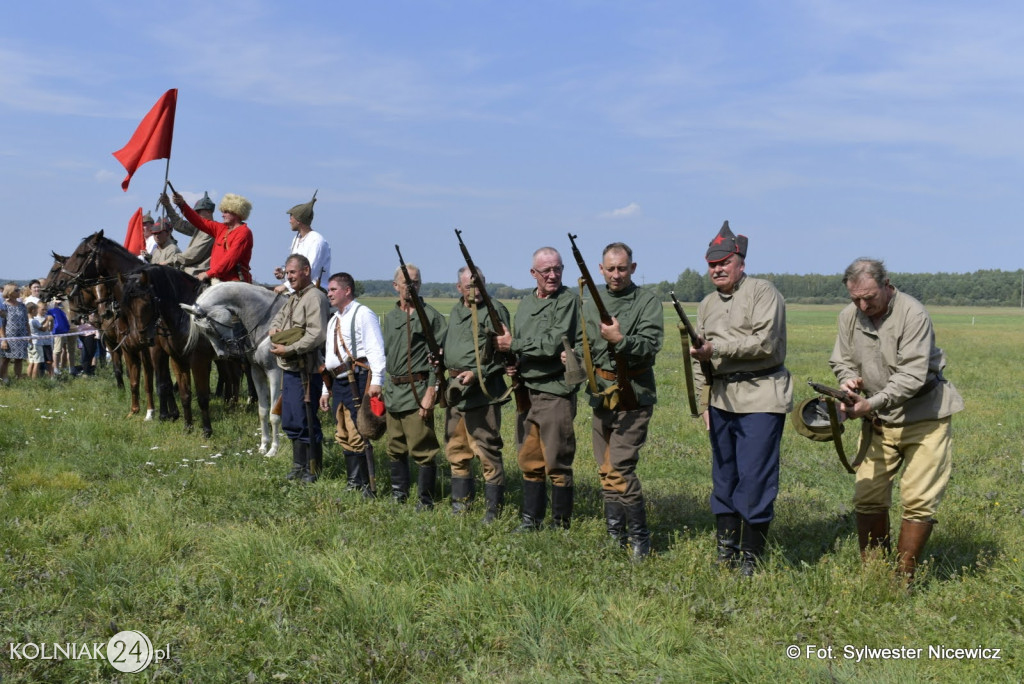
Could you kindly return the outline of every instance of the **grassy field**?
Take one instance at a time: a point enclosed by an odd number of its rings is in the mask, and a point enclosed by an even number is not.
[[[723,682],[1020,682],[1024,668],[1024,363],[1024,317],[1018,309],[934,309],[938,342],[950,359],[947,375],[965,396],[967,409],[955,417],[954,472],[915,592],[904,591],[883,562],[861,565],[850,503],[852,484],[829,445],[806,441],[788,426],[782,444],[782,481],[765,569],[748,582],[712,565],[714,520],[708,511],[710,468],[707,436],[685,408],[680,345],[673,318],[658,362],[659,402],[639,468],[648,503],[656,554],[639,566],[606,542],[585,402],[578,415],[577,506],[572,530],[515,535],[521,483],[511,442],[512,406],[504,411],[511,505],[497,525],[480,526],[481,509],[457,519],[446,502],[425,515],[382,499],[368,503],[344,491],[344,467],[333,446],[326,457],[328,477],[309,487],[285,483],[291,449],[270,460],[257,455],[256,413],[214,404],[214,438],[182,433],[181,423],[148,423],[127,416],[128,397],[115,389],[108,370],[89,380],[21,382],[0,390],[0,622],[5,651],[0,660],[2,682],[130,681],[104,660],[17,658],[9,645],[105,642],[118,630],[140,630],[169,655],[134,677],[158,681],[231,682],[564,682],[568,681]],[[789,308],[789,358],[798,400],[811,395],[803,380],[831,381],[828,365],[838,307]],[[1000,650],[995,660],[947,650],[979,647]],[[386,481],[386,455],[378,442],[378,474]],[[392,303],[382,299],[367,301],[381,312]],[[864,653],[863,649],[897,649],[896,653]],[[452,301],[436,303],[447,314]]]

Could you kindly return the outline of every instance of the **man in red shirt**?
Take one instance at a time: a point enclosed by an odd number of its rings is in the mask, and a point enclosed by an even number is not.
[[[251,203],[242,196],[228,193],[222,198],[219,209],[222,213],[223,223],[203,218],[187,204],[182,195],[175,193],[173,199],[185,218],[199,230],[214,237],[209,269],[204,273],[197,273],[196,278],[213,282],[226,281],[243,281],[251,283],[250,262],[253,245],[252,232],[245,223],[251,211]]]

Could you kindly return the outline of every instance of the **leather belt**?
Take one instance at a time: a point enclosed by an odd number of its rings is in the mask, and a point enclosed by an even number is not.
[[[714,380],[726,383],[746,381],[749,380],[772,375],[784,369],[782,364],[768,368],[751,371],[741,371],[732,373],[720,374],[714,374]]]
[[[616,381],[618,377],[615,371],[608,370],[601,368],[595,368],[595,372],[602,378],[609,381]],[[652,369],[651,365],[641,368],[633,369],[627,372],[627,377],[631,379],[637,377],[646,373]]]
[[[417,372],[409,375],[397,376],[390,376],[392,383],[396,385],[411,384],[411,383],[423,381],[428,379],[430,373],[424,372]]]

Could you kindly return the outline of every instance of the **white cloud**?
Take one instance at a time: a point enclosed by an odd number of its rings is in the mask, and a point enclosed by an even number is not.
[[[641,212],[641,208],[639,204],[635,202],[631,202],[626,206],[612,210],[603,212],[598,215],[600,219],[619,219],[637,215]]]

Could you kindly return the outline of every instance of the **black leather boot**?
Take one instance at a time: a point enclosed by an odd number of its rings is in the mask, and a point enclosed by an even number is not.
[[[485,483],[485,515],[482,522],[485,524],[491,524],[500,516],[503,509],[505,488],[504,485],[500,485]]]
[[[474,482],[473,478],[451,477],[451,496],[452,510],[453,514],[463,514],[468,512],[471,503],[474,497]]]
[[[740,574],[745,577],[753,576],[765,548],[769,523],[763,523],[753,524],[743,521],[742,526],[740,546],[741,559],[740,564]]]
[[[302,482],[309,484],[317,482],[322,471],[322,442],[317,443],[310,443],[305,445],[308,459],[308,463],[306,471],[302,474]]]
[[[437,467],[434,462],[424,465],[419,465],[417,478],[418,496],[418,502],[416,506],[416,511],[431,511],[434,507],[434,494],[436,486],[437,474]]]
[[[546,511],[546,481],[535,481],[523,480],[523,498],[521,516],[521,523],[516,532],[527,532],[541,529]]]
[[[293,461],[292,468],[286,476],[286,479],[290,481],[295,480],[301,480],[302,476],[307,470],[308,459],[307,444],[297,441],[292,441]]]
[[[360,489],[360,463],[364,455],[346,451],[344,454],[345,456],[347,480],[346,491],[356,491]]]
[[[553,485],[551,491],[551,505],[552,517],[551,528],[569,529],[570,528],[574,499],[574,490],[572,485],[566,486],[561,486]]]
[[[716,533],[717,549],[716,562],[721,565],[733,568],[738,565],[740,558],[740,539],[742,519],[737,513],[716,515]]]
[[[619,501],[604,500],[604,510],[608,535],[619,547],[625,549],[628,545],[628,536],[626,524],[626,515],[624,505]]]
[[[410,470],[408,460],[404,458],[402,459],[392,459],[389,461],[391,492],[391,497],[394,502],[400,504],[404,503],[408,500],[410,484]]]
[[[624,505],[628,530],[628,537],[632,552],[632,560],[641,561],[649,555],[651,550],[650,532],[647,526],[646,508],[642,499],[636,503]]]

